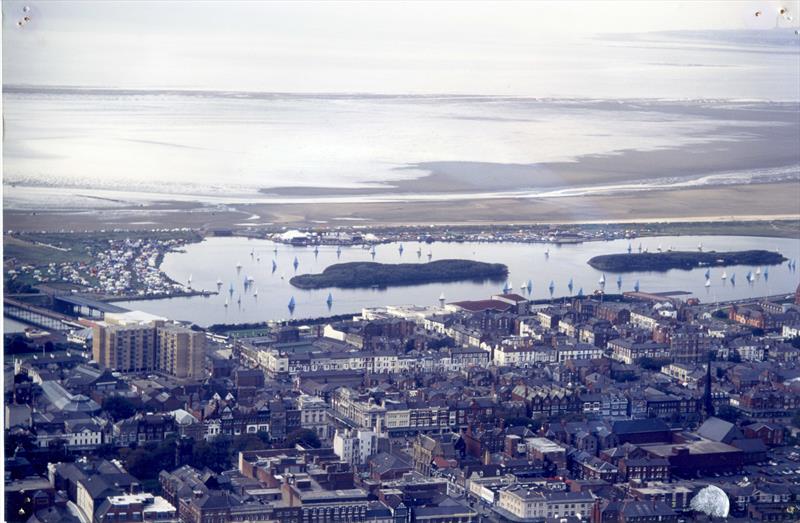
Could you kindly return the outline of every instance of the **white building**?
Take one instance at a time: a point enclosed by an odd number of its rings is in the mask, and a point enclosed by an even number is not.
[[[595,501],[593,495],[588,492],[548,492],[516,485],[499,490],[497,506],[501,509],[507,511],[517,518],[525,520],[566,517],[571,516],[581,519],[591,519],[592,509]]]
[[[550,363],[558,361],[558,353],[551,348],[540,345],[528,346],[520,346],[505,344],[500,344],[494,348],[493,357],[493,362],[499,366],[520,366],[525,367],[534,365],[540,363]]]
[[[301,412],[301,424],[302,428],[312,430],[317,433],[318,437],[322,440],[329,440],[328,406],[322,398],[303,394],[298,400],[298,404]]]
[[[370,457],[377,452],[378,439],[378,435],[375,431],[360,429],[353,430],[349,429],[342,431],[337,430],[333,439],[333,449],[335,454],[345,461],[353,465],[358,465],[365,464]]]
[[[65,424],[65,430],[64,437],[66,440],[66,447],[74,449],[90,449],[100,446],[103,442],[103,431],[102,426],[94,422],[84,422],[72,423],[68,421]]]

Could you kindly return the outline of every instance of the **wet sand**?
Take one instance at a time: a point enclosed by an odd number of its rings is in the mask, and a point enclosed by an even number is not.
[[[699,142],[657,150],[624,150],[611,154],[579,156],[575,161],[527,164],[467,161],[434,161],[415,163],[397,169],[400,175],[404,171],[427,172],[427,176],[411,179],[400,179],[361,189],[321,187],[293,187],[265,188],[260,191],[269,195],[301,197],[382,194],[432,194],[485,193],[532,190],[570,189],[633,182],[646,183],[661,179],[690,179],[717,173],[770,170],[789,166],[796,172],[800,169],[800,111],[797,104],[779,103],[729,108],[715,105],[648,103],[640,107],[648,112],[655,111],[654,119],[661,113],[718,119],[727,123],[715,132],[693,136]],[[639,106],[628,103],[616,110],[636,110]],[[596,108],[601,104],[589,104],[587,108]],[[571,106],[573,112],[584,106]]]
[[[701,103],[628,101],[623,102],[555,102],[574,114],[600,108],[652,114],[654,127],[667,115],[673,118],[685,115],[721,122],[714,132],[695,133],[693,143],[651,151],[627,150],[615,154],[579,156],[574,162],[523,164],[458,161],[440,161],[410,164],[397,170],[402,179],[407,168],[430,173],[420,178],[397,180],[365,189],[314,187],[265,188],[248,203],[169,201],[171,194],[153,195],[153,203],[141,199],[119,200],[98,199],[98,204],[84,209],[48,211],[45,204],[4,210],[5,230],[55,230],[146,229],[179,227],[246,230],[271,226],[334,226],[428,224],[551,223],[689,221],[800,218],[800,108],[797,103]],[[717,173],[741,173],[741,179],[712,181],[717,184],[675,188],[668,185]],[[661,184],[661,189],[633,192],[599,190],[603,185],[640,183],[646,187]],[[569,197],[522,197],[518,194],[497,194],[528,190],[537,194],[562,189],[575,190]],[[302,203],[270,203],[270,195],[306,200]],[[336,202],[324,197],[354,195]],[[368,201],[368,193],[385,201]],[[748,184],[754,172],[761,173]]]
[[[4,211],[4,230],[58,230],[143,229],[181,227],[210,229],[227,228],[241,230],[266,226],[322,226],[451,224],[635,222],[800,219],[800,183],[781,183],[690,188],[610,195],[533,199],[504,198],[461,201],[376,203],[259,204],[230,205],[224,208],[179,202],[159,202],[158,206],[71,212],[50,212]]]

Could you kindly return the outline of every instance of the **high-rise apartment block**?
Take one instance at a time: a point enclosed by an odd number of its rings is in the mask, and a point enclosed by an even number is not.
[[[106,313],[104,320],[95,324],[93,328],[93,357],[100,365],[116,371],[127,372],[139,372],[157,370],[182,378],[202,376],[204,369],[205,338],[203,333],[170,323],[164,318],[137,311],[121,313]]]
[[[202,375],[204,368],[205,336],[203,332],[199,332],[173,324],[167,324],[157,328],[157,369],[180,378],[197,377]]]

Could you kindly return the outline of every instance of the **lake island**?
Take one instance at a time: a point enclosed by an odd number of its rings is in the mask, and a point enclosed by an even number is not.
[[[691,270],[700,267],[720,267],[736,265],[749,265],[754,266],[782,264],[786,259],[783,255],[777,252],[762,250],[748,250],[746,251],[716,252],[712,251],[706,252],[699,251],[695,252],[687,251],[657,252],[614,254],[595,256],[588,261],[589,265],[595,269],[612,272],[657,271],[667,271],[673,269]]]
[[[508,266],[498,263],[490,263],[459,259],[448,259],[422,263],[411,263],[389,264],[373,262],[354,262],[335,264],[328,267],[321,273],[299,275],[291,278],[290,284],[300,289],[316,289],[329,287],[352,288],[376,286],[380,287],[469,280],[503,280],[508,274]]]

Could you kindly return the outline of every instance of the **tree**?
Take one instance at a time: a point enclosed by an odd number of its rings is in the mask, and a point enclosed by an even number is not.
[[[665,359],[659,359],[644,357],[638,361],[639,366],[645,369],[653,371],[660,371],[661,367],[669,363],[669,361]]]
[[[742,417],[742,413],[737,409],[728,405],[721,405],[715,414],[719,418],[734,424]]]
[[[263,449],[267,446],[262,436],[258,434],[254,434],[244,434],[234,438],[230,446],[232,457],[233,458],[237,456],[239,452],[243,451]],[[267,436],[266,433],[261,433]]]
[[[12,432],[6,431],[5,436],[5,456],[9,457],[13,455],[18,446],[27,451],[31,451],[35,446],[35,439],[29,432],[15,431]]]
[[[427,345],[429,349],[434,349],[434,350],[443,348],[454,347],[455,345],[455,340],[449,336],[445,336],[437,339],[430,340]]]
[[[6,352],[12,354],[27,352],[29,352],[31,349],[25,340],[21,335],[14,335],[10,342],[8,337],[6,337],[5,342],[6,348]]]
[[[321,448],[321,443],[315,431],[308,429],[298,429],[287,435],[285,442],[285,447],[293,447],[298,443],[304,446],[315,448]]]
[[[125,453],[125,464],[128,471],[140,480],[147,480],[157,478],[161,470],[167,469],[171,470],[174,466],[175,460],[175,437],[171,436],[160,442],[149,442],[142,446],[136,448]]]
[[[135,405],[127,398],[123,396],[116,395],[112,396],[109,396],[104,399],[102,405],[103,410],[110,415],[113,420],[117,421],[128,418],[134,415],[136,411]]]

